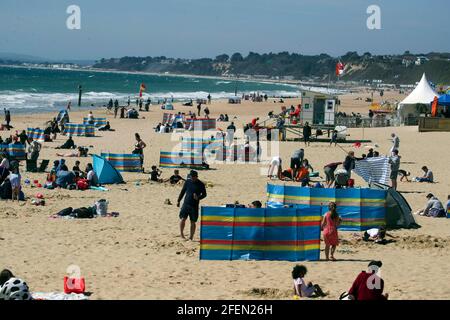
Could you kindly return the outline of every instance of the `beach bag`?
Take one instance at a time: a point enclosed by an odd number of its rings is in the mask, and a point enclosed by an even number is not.
[[[85,293],[85,279],[83,278],[70,278],[66,275],[64,278],[64,293],[69,294],[73,293],[77,294],[81,294]]]
[[[89,181],[86,179],[81,179],[77,181],[77,188],[80,190],[85,190],[89,189]]]
[[[101,216],[105,216],[107,215],[108,207],[108,201],[104,199],[98,200],[100,201],[95,202],[95,207],[97,215]]]

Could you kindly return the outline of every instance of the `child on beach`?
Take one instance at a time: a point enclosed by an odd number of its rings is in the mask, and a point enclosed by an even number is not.
[[[325,297],[326,295],[322,290],[319,285],[310,282],[306,282],[304,278],[307,273],[307,268],[303,265],[296,265],[292,271],[292,277],[294,280],[294,293],[296,297]]]
[[[334,142],[335,146],[337,146],[338,132],[337,130],[334,130],[332,134],[331,140],[330,143],[330,147]]]
[[[21,177],[18,168],[14,168],[11,173],[10,172],[9,179],[11,184],[12,194],[12,201],[16,200],[19,201],[19,197],[21,188]]]
[[[183,181],[185,181],[185,179],[179,175],[179,170],[174,170],[174,174],[168,179],[163,182],[170,182],[171,186],[172,185],[180,184]]]
[[[160,177],[162,173],[163,172],[156,167],[155,165],[151,167],[150,177],[150,181],[157,182],[163,182],[163,181]]]

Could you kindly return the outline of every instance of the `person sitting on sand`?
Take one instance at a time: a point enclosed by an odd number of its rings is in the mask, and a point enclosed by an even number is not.
[[[163,182],[170,182],[171,185],[175,185],[181,183],[183,181],[187,181],[179,174],[179,170],[175,169],[177,170],[174,170],[174,174],[168,179]]]
[[[81,171],[80,166],[80,161],[77,160],[75,163],[74,168],[73,166],[72,170],[76,176],[78,178],[82,178],[84,175],[85,174]]]
[[[427,203],[424,208],[414,213],[416,215],[418,215],[430,217],[443,217],[447,216],[445,210],[441,201],[431,193],[430,193],[426,196],[427,200]]]
[[[294,292],[295,296],[300,297],[306,297],[311,298],[320,297],[324,297],[327,295],[323,291],[319,285],[310,282],[306,282],[304,278],[307,274],[307,270],[306,266],[302,265],[296,265],[292,271],[292,277],[294,280]]]
[[[93,125],[94,125],[95,121],[94,116],[92,112],[93,111],[89,111],[89,113],[87,119],[88,119],[87,123]]]
[[[160,177],[162,173],[163,172],[156,167],[158,166],[153,165],[151,168],[150,177],[150,181],[156,182],[160,183],[164,181],[160,178]]]
[[[66,188],[74,183],[75,183],[75,175],[74,173],[67,170],[65,169],[67,168],[63,168],[63,169],[58,171],[56,175],[56,179],[55,184],[57,187]]]
[[[98,180],[97,174],[95,172],[91,163],[88,163],[85,171],[86,173],[86,179],[89,181],[89,185],[92,186],[96,187],[99,185]]]
[[[383,295],[384,285],[384,280],[378,275],[378,271],[382,265],[382,261],[371,261],[368,266],[368,271],[362,271],[357,277],[353,283],[352,286],[348,292],[349,296],[349,300],[387,300],[389,296],[387,293]]]
[[[69,136],[67,141],[62,145],[59,147],[54,148],[56,149],[72,149],[76,148],[76,146],[72,137],[73,136]]]
[[[414,180],[414,181],[419,182],[425,182],[432,183],[434,182],[434,178],[433,173],[427,166],[423,166],[422,169],[423,172],[424,170],[424,175],[421,177],[416,177]]]
[[[322,220],[321,225],[321,229],[323,233],[323,236],[325,244],[325,252],[326,260],[329,261],[329,260],[336,261],[334,255],[336,248],[339,244],[338,228],[341,222],[341,219],[337,211],[337,206],[335,202],[330,202],[328,208],[329,206],[329,211],[325,215]]]
[[[116,131],[113,129],[111,129],[110,123],[111,122],[107,121],[106,125],[103,126],[97,129],[100,131]]]

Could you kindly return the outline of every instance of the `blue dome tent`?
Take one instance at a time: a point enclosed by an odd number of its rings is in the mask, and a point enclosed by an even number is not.
[[[123,179],[120,173],[113,167],[111,163],[104,158],[93,154],[93,167],[94,171],[97,175],[99,184],[115,184],[124,183]]]

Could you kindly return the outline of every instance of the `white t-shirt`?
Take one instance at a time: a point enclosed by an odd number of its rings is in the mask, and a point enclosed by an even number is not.
[[[310,297],[313,295],[314,291],[314,287],[308,287],[305,283],[305,282],[302,278],[298,278],[294,280],[294,285],[296,292],[297,295],[303,297]],[[301,292],[298,292],[298,287],[300,287]]]
[[[371,237],[375,237],[379,235],[380,229],[376,228],[371,228],[373,229],[370,229],[366,231],[369,235]]]
[[[21,183],[20,180],[20,175],[12,173],[10,173],[9,178],[11,185],[12,189],[19,188],[20,188]]]
[[[160,133],[165,133],[166,126],[165,125],[161,125],[160,128],[159,134]]]

